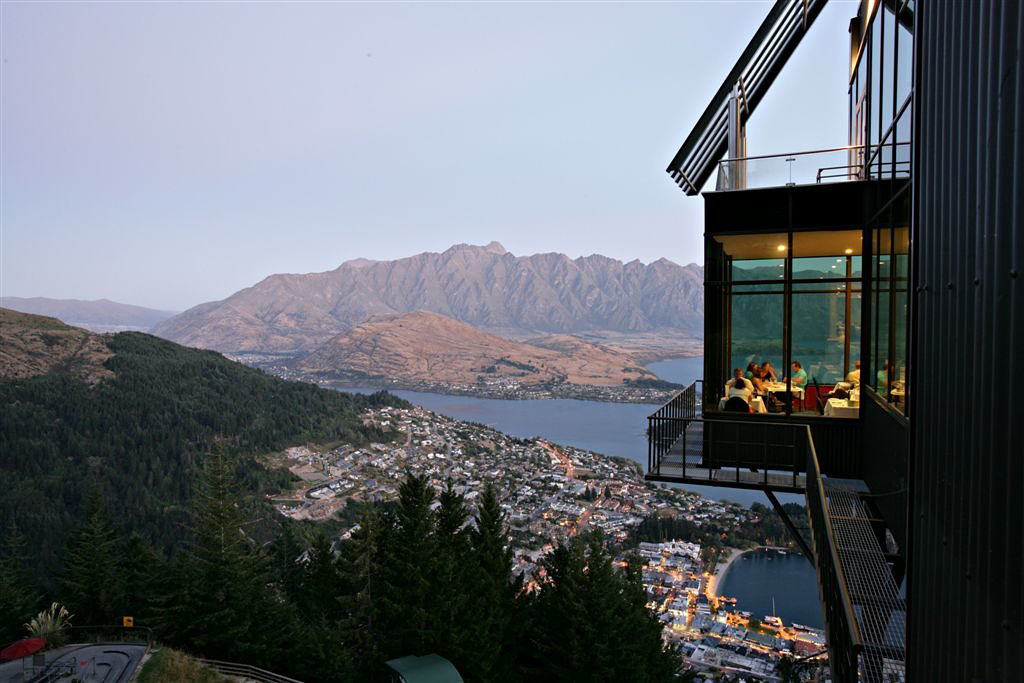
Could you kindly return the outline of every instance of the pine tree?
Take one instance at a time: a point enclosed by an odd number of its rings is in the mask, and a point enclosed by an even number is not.
[[[480,623],[485,617],[471,602],[472,596],[470,583],[470,546],[469,533],[466,527],[468,516],[464,496],[455,492],[453,482],[449,479],[439,498],[440,504],[436,513],[436,549],[432,574],[434,603],[431,611],[437,635],[434,651],[454,662],[462,664],[466,659],[467,648],[478,635]]]
[[[539,595],[532,603],[531,624],[534,648],[526,664],[534,676],[552,681],[578,681],[582,683],[612,680],[628,680],[642,683],[672,680],[679,666],[678,655],[662,645],[660,624],[645,606],[646,600],[638,573],[634,569],[621,573],[614,570],[611,558],[599,533],[575,538],[555,550],[541,563],[546,572]]]
[[[309,619],[318,621],[325,626],[333,624],[341,617],[340,606],[338,599],[342,592],[342,582],[335,559],[331,542],[323,532],[316,534],[313,544],[308,551],[308,557],[304,568],[302,609]]]
[[[299,557],[303,554],[303,549],[299,542],[292,525],[284,525],[283,531],[271,542],[268,567],[271,577],[278,589],[287,600],[298,603],[301,599],[305,568]]]
[[[436,544],[434,516],[430,508],[436,494],[426,478],[409,474],[399,487],[399,498],[394,510],[395,525],[386,545],[381,546],[385,560],[383,564],[387,590],[383,594],[384,624],[389,650],[385,653],[397,656],[428,654],[430,646],[437,640],[433,628],[435,621],[431,612],[434,602],[431,592],[434,584],[431,575]]]
[[[353,669],[349,672],[352,680],[368,681],[389,679],[382,666],[384,659],[383,608],[386,583],[384,566],[386,547],[390,546],[393,529],[393,521],[390,515],[380,516],[372,504],[364,504],[360,516],[359,527],[342,545],[338,565],[344,588],[339,600],[343,615],[341,626],[341,645],[353,655]]]
[[[475,527],[470,534],[472,578],[467,587],[472,599],[471,610],[476,616],[476,633],[471,654],[463,663],[468,676],[478,681],[496,681],[511,680],[514,667],[509,664],[517,659],[516,645],[521,642],[513,626],[513,617],[516,607],[515,597],[521,586],[510,581],[513,556],[505,526],[505,520],[494,487],[488,484],[482,495],[475,519]]]
[[[201,470],[192,505],[192,540],[183,552],[177,578],[177,594],[161,615],[164,628],[175,641],[188,644],[196,652],[219,657],[233,657],[251,664],[275,659],[272,651],[277,640],[267,634],[269,611],[260,572],[263,565],[243,531],[245,520],[239,505],[240,496],[232,477],[232,464],[222,450],[207,457]]]
[[[108,518],[105,503],[98,493],[94,492],[89,497],[86,505],[84,521],[68,539],[64,554],[64,568],[59,580],[61,600],[72,614],[76,625],[108,625],[114,623],[118,599],[122,591],[117,564],[117,533]]]
[[[159,592],[159,582],[162,575],[166,570],[166,561],[162,554],[138,533],[133,533],[121,543],[118,555],[117,570],[120,580],[120,592],[116,599],[117,613],[122,616],[129,615],[134,617],[136,624],[146,624],[152,616],[156,596]]]
[[[41,596],[28,571],[29,559],[25,549],[25,539],[19,532],[13,518],[8,523],[3,551],[0,555],[0,648],[22,635],[23,626],[36,612],[41,600]]]

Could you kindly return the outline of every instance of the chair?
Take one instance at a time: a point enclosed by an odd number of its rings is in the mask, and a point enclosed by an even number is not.
[[[738,396],[734,396],[729,398],[723,408],[723,411],[730,412],[737,412],[750,413],[750,406],[744,399]]]
[[[815,392],[815,398],[819,414],[824,415],[824,409],[825,405],[819,384],[815,376],[811,379],[814,386]]]

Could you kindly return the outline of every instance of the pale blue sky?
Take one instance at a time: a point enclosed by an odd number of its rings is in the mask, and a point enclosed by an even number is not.
[[[764,2],[550,3],[176,3],[14,2],[2,3],[2,205],[0,209],[0,295],[114,300],[176,310],[224,297],[273,273],[323,271],[355,257],[386,259],[445,249],[454,243],[499,241],[515,254],[557,251],[576,256],[598,253],[625,260],[702,261],[702,200],[684,196],[663,171],[771,5]],[[848,25],[855,1],[830,2],[748,127],[748,152],[755,155],[846,144]]]

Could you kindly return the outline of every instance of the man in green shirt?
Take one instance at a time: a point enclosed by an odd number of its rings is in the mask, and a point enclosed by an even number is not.
[[[795,387],[805,388],[807,381],[807,373],[802,368],[800,362],[794,360],[792,363],[792,386]]]

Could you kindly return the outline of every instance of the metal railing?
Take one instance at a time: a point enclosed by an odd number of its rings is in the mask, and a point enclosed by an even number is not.
[[[909,156],[910,142],[875,145],[851,146],[778,154],[741,157],[721,160],[718,165],[715,191],[725,191],[797,185],[829,183],[862,180],[878,176],[878,163],[864,165],[865,158],[878,159],[880,154],[889,156],[882,164],[890,175],[909,177],[911,169],[909,158],[901,160],[896,152],[906,147]]]
[[[647,429],[649,449],[648,472],[653,472],[662,459],[676,442],[685,433],[687,423],[702,415],[703,380],[696,380],[692,384],[665,403],[649,416]]]
[[[226,676],[235,676],[265,683],[302,683],[301,681],[268,671],[249,665],[202,658],[195,658],[198,662]]]
[[[832,518],[829,509],[817,456],[809,427],[807,427],[806,438],[807,473],[806,488],[808,515],[811,527],[814,552],[822,604],[824,608],[830,665],[834,680],[838,683],[855,683],[858,679],[858,664],[860,655],[863,650],[863,641],[854,611],[849,588],[839,557]]]

